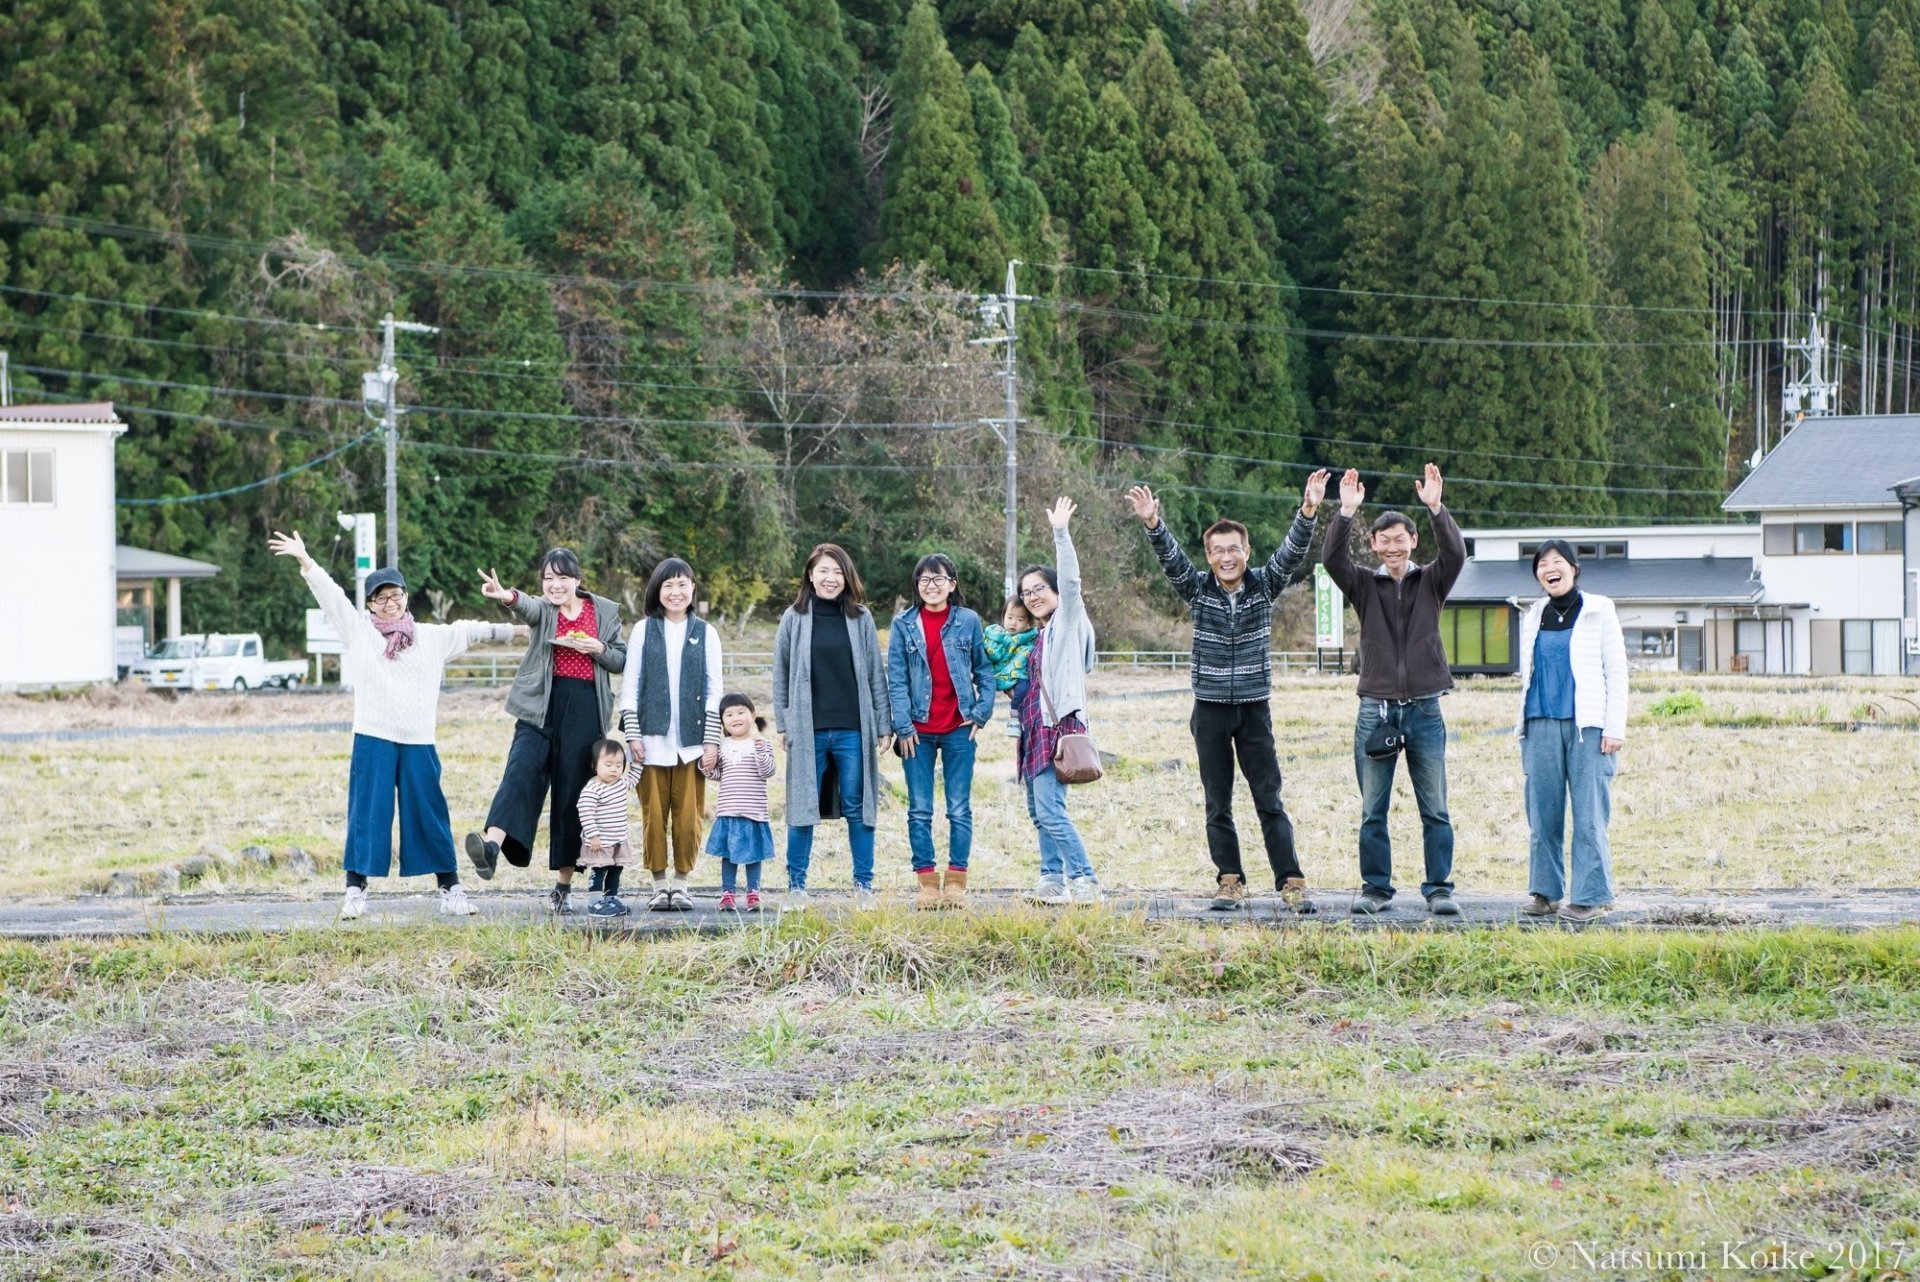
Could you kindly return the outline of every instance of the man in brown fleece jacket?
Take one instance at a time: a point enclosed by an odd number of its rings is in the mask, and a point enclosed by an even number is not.
[[[1434,915],[1457,916],[1451,874],[1454,837],[1446,800],[1445,754],[1446,730],[1439,699],[1453,684],[1439,628],[1440,612],[1467,559],[1464,538],[1443,505],[1440,469],[1429,462],[1415,491],[1429,510],[1438,553],[1425,567],[1411,560],[1419,539],[1412,519],[1398,511],[1383,512],[1372,524],[1369,542],[1380,565],[1371,571],[1353,564],[1349,547],[1350,528],[1366,492],[1356,471],[1350,468],[1340,481],[1340,513],[1331,521],[1324,542],[1324,567],[1361,619],[1359,705],[1353,756],[1362,799],[1359,858],[1363,887],[1351,910],[1369,915],[1389,909],[1394,895],[1388,815],[1398,754],[1375,760],[1365,752],[1369,738],[1384,720],[1400,730],[1422,823],[1425,866],[1422,893]]]

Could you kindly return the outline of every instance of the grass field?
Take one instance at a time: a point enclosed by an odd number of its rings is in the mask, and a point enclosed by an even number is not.
[[[1904,801],[1920,794],[1920,691],[1907,682],[1681,677],[1638,678],[1612,828],[1617,882],[1626,889],[1911,885],[1920,848],[1920,812]],[[257,887],[332,889],[337,877],[350,738],[342,732],[303,732],[282,726],[350,720],[344,696],[166,697],[120,692],[67,701],[0,697],[0,733],[59,728],[226,726],[234,734],[0,741],[0,894],[60,897],[100,887],[112,870],[169,864],[206,846],[302,846],[321,870],[306,882],[223,867],[221,878]],[[1095,674],[1094,730],[1103,748],[1121,757],[1108,780],[1075,794],[1075,813],[1103,879],[1112,886],[1201,891],[1211,881],[1181,673],[1112,669]],[[1517,746],[1508,736],[1517,696],[1512,682],[1470,681],[1448,699],[1450,802],[1458,836],[1456,878],[1464,892],[1524,890],[1526,841]],[[1350,678],[1284,679],[1273,702],[1289,804],[1310,881],[1328,889],[1356,884],[1357,795],[1349,754],[1354,700]],[[975,883],[987,887],[1027,885],[1038,867],[1032,832],[1012,770],[1012,744],[994,724],[983,737],[975,791]],[[512,730],[495,691],[447,694],[439,740],[456,833],[482,821]],[[880,839],[880,884],[902,890],[910,883],[899,764],[887,756]],[[823,828],[814,881],[823,887],[847,884],[844,826]],[[1418,870],[1418,821],[1402,774],[1394,834],[1403,870]],[[1238,808],[1252,868],[1264,862],[1245,790]],[[746,686],[764,704],[764,677]]]
[[[1722,934],[1215,932],[1083,911],[926,919],[895,912],[637,944],[539,928],[325,931],[287,937],[0,945],[0,1276],[24,1278],[694,1278],[1423,1279],[1786,1277],[1895,1278],[1920,1275],[1920,932]]]

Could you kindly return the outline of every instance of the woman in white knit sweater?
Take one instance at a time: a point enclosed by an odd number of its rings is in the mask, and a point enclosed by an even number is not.
[[[1547,593],[1523,615],[1520,646],[1521,710],[1516,732],[1521,738],[1527,812],[1531,833],[1529,902],[1522,911],[1534,917],[1554,914],[1573,922],[1591,921],[1607,912],[1613,899],[1608,831],[1612,784],[1624,739],[1627,715],[1628,667],[1622,629],[1612,600],[1578,589],[1579,568],[1576,550],[1563,539],[1549,539],[1535,552],[1534,574]],[[1573,819],[1570,899],[1563,907],[1566,814],[1570,803]]]
[[[400,828],[400,876],[434,874],[440,889],[440,913],[461,917],[475,913],[458,881],[456,857],[435,742],[438,698],[447,662],[479,641],[511,639],[513,627],[464,620],[448,625],[416,624],[409,610],[405,581],[396,569],[377,569],[366,579],[367,611],[358,611],[337,584],[312,560],[298,531],[290,535],[275,533],[268,543],[273,553],[294,558],[319,605],[342,639],[342,672],[354,695],[353,743],[348,790],[347,829],[342,860],[347,886],[339,917],[345,921],[360,917],[366,909],[368,878],[390,873],[396,801]]]

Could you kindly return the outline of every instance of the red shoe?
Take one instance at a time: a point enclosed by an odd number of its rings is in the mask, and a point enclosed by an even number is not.
[[[745,903],[745,911],[749,913],[757,913],[761,911],[761,899],[758,891],[749,891],[746,896]]]
[[[723,911],[733,911],[736,907],[736,897],[734,891],[724,891],[718,903],[718,910]]]

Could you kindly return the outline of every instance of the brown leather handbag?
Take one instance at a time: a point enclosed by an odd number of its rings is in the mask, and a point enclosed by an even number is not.
[[[1104,769],[1099,752],[1090,733],[1070,732],[1058,735],[1052,765],[1057,779],[1063,786],[1096,782],[1103,777]],[[1044,685],[1043,673],[1035,676],[1047,720],[1057,724],[1057,720]]]

